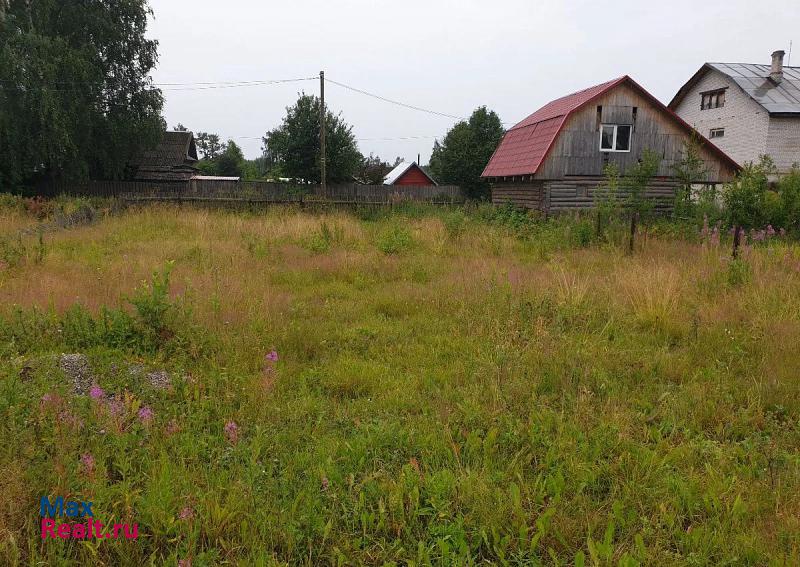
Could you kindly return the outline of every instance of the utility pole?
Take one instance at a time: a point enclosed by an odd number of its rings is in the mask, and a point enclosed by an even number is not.
[[[327,195],[326,164],[326,120],[325,93],[324,89],[325,85],[324,78],[324,71],[320,71],[320,149],[321,187],[323,195]]]

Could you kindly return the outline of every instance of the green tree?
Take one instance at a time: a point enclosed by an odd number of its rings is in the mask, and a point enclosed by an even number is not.
[[[320,162],[320,101],[318,97],[301,93],[296,103],[287,109],[287,113],[279,127],[268,132],[263,139],[265,156],[269,156],[273,173],[285,177],[316,183],[321,181]],[[325,109],[326,137],[326,162],[327,180],[334,183],[350,180],[357,171],[362,159],[350,126],[342,118]]]
[[[468,197],[474,199],[488,199],[490,192],[488,183],[480,177],[482,172],[501,140],[505,132],[498,115],[493,111],[489,111],[484,105],[474,111],[468,121],[462,121],[454,125],[447,133],[441,143],[437,140],[434,145],[430,162],[430,168],[434,178],[441,183],[458,185],[463,189]]]
[[[381,185],[389,172],[402,160],[398,156],[393,165],[383,160],[378,156],[371,154],[367,157],[363,157],[356,176],[359,181],[366,184],[375,185]]]
[[[621,183],[624,190],[627,194],[626,205],[631,214],[629,249],[631,254],[634,250],[637,227],[640,220],[646,220],[652,212],[653,202],[645,196],[647,188],[660,167],[661,159],[655,151],[646,148],[638,162],[626,171]]]
[[[691,136],[683,141],[682,160],[673,166],[674,175],[680,183],[676,193],[673,209],[673,217],[682,218],[692,216],[695,210],[692,192],[693,184],[703,181],[707,175],[705,163],[701,156],[702,143],[697,133],[693,131]]]
[[[160,115],[163,103],[162,93],[153,87],[149,74],[157,62],[157,42],[145,37],[148,16],[151,12],[147,0],[84,0],[80,2],[57,0],[3,0],[4,9],[0,17],[0,172],[0,186],[22,184],[38,177],[67,178],[120,178],[130,171],[128,166],[143,149],[156,144],[166,125]]]
[[[781,226],[790,231],[796,235],[800,235],[800,166],[794,164],[790,172],[782,177],[778,183],[778,187]]]
[[[214,160],[216,168],[216,174],[221,176],[244,177],[244,173],[246,160],[240,147],[234,141],[229,140],[224,151]]]
[[[216,133],[199,132],[195,137],[196,146],[201,155],[202,159],[212,160],[216,158],[225,151],[226,145]]]
[[[619,214],[621,204],[619,199],[620,179],[619,168],[616,163],[611,162],[606,165],[603,170],[604,174],[604,181],[598,188],[595,199],[596,231],[596,235],[598,239],[602,239],[605,235],[607,228]]]
[[[646,217],[652,212],[653,206],[652,200],[646,198],[646,191],[652,179],[656,174],[660,166],[661,159],[657,153],[647,148],[646,147],[637,163],[626,171],[622,183],[623,188],[627,193],[626,205],[629,210],[637,214],[641,217]]]
[[[723,193],[724,213],[727,224],[734,229],[733,258],[737,257],[742,231],[763,226],[765,219],[765,198],[769,183],[768,178],[775,170],[773,161],[767,156],[761,156],[758,163],[749,162],[744,165],[734,181],[726,186]]]

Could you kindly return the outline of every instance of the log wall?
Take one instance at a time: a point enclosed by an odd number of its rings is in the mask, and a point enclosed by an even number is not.
[[[519,183],[509,182],[499,183],[492,185],[491,196],[493,205],[501,205],[510,203],[520,207],[531,209],[541,210],[543,205],[544,183],[540,181],[532,181]]]

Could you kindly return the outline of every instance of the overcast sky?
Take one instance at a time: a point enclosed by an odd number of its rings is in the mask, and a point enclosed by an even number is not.
[[[160,41],[160,63],[153,76],[157,83],[256,81],[312,77],[324,70],[327,78],[416,106],[466,118],[480,104],[495,110],[509,127],[552,99],[628,73],[665,104],[705,61],[768,63],[774,49],[789,50],[790,38],[795,42],[794,64],[800,64],[800,1],[757,0],[625,2],[506,0],[406,0],[398,2],[359,0],[296,0],[292,1],[226,0],[150,0],[155,16],[148,34]],[[275,85],[201,90],[166,90],[165,116],[170,127],[180,122],[193,131],[211,131],[240,143],[249,159],[260,155],[261,135],[278,124],[299,91],[318,94],[318,80]],[[352,125],[362,153],[375,153],[390,161],[398,156],[412,161],[419,153],[426,164],[435,137],[442,137],[455,120],[399,107],[326,83],[327,105]]]

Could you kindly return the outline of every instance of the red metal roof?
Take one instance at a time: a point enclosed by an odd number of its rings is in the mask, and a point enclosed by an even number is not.
[[[689,133],[695,130],[632,79],[628,75],[576,92],[550,102],[508,130],[482,173],[482,177],[499,177],[535,174],[546,157],[564,124],[572,113],[622,83],[627,82],[647,98],[657,107],[669,115],[684,129]],[[739,165],[718,148],[703,137],[699,136],[702,143],[735,170],[739,170]]]
[[[621,77],[565,96],[550,102],[511,128],[505,135],[482,174],[482,177],[496,177],[534,174],[540,166],[570,113],[578,109],[591,100],[601,95],[627,78]]]

